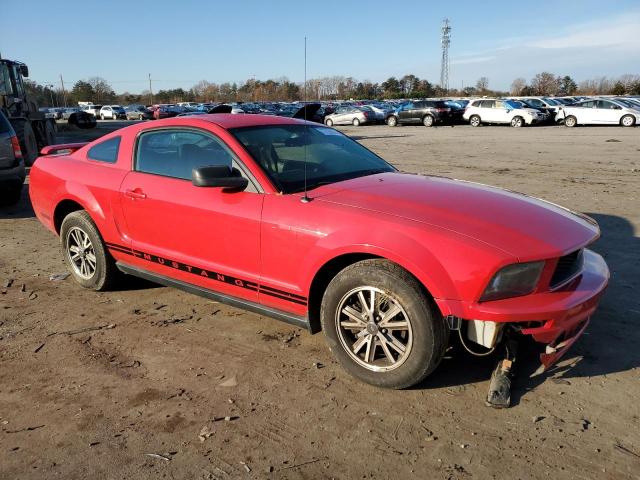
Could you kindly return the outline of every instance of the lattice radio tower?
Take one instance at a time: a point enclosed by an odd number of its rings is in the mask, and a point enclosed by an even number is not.
[[[446,17],[442,23],[441,33],[441,39],[442,53],[441,66],[440,85],[443,91],[447,93],[449,86],[449,52],[451,28],[449,21]]]

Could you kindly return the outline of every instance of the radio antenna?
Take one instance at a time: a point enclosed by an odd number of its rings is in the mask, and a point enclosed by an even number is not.
[[[304,79],[303,98],[304,96],[303,105],[304,113],[305,131],[304,146],[303,144],[304,152],[304,195],[301,200],[303,203],[307,203],[311,200],[307,194],[307,144],[308,138],[307,109],[307,38],[305,35],[304,40]]]

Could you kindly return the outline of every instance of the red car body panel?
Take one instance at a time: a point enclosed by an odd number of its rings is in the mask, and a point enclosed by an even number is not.
[[[432,295],[443,316],[499,322],[538,322],[536,327],[522,332],[550,345],[586,324],[606,287],[610,273],[601,257],[586,249],[583,271],[571,284],[553,292],[548,286],[559,257],[594,242],[600,233],[594,220],[535,198],[479,184],[443,178],[394,173],[372,175],[319,187],[310,192],[312,202],[301,202],[301,194],[280,194],[260,167],[228,130],[244,126],[303,123],[297,120],[274,116],[217,114],[167,119],[128,126],[64,155],[40,156],[31,171],[31,199],[38,219],[56,234],[55,210],[64,201],[74,201],[89,212],[115,259],[124,264],[305,318],[312,281],[323,266],[342,255],[362,254],[388,258],[414,275]],[[259,184],[261,192],[227,192],[220,189],[195,187],[188,181],[133,171],[133,150],[138,133],[165,127],[186,127],[206,130],[224,141]],[[546,262],[536,292],[521,297],[485,302],[478,301],[492,276],[507,264],[541,260]],[[86,159],[90,146],[116,136],[121,137],[118,161],[111,164]]]

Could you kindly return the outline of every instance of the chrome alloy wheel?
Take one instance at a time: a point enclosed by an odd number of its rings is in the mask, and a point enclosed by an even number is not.
[[[86,280],[92,278],[96,271],[97,263],[94,248],[88,235],[81,229],[77,227],[72,227],[67,234],[67,248],[66,253],[74,270],[77,275]]]
[[[336,327],[339,339],[344,349],[359,365],[376,372],[382,372],[394,370],[404,363],[412,350],[413,334],[410,319],[400,303],[388,293],[372,286],[364,286],[353,289],[344,295],[340,301],[336,313]]]

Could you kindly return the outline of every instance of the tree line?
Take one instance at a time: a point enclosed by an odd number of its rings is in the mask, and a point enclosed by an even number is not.
[[[227,82],[218,84],[203,80],[187,90],[181,88],[163,89],[153,92],[146,90],[139,93],[125,92],[117,95],[108,81],[99,76],[77,81],[68,92],[48,85],[44,86],[30,80],[26,81],[27,90],[34,101],[41,106],[75,106],[80,101],[88,101],[98,104],[138,104],[191,102],[248,102],[313,100],[382,99],[421,98],[447,96],[458,97],[479,96],[534,95],[557,96],[586,95],[640,95],[640,75],[624,75],[618,78],[600,77],[578,83],[569,75],[561,76],[548,72],[541,72],[528,81],[524,78],[517,78],[513,81],[509,92],[491,89],[489,77],[484,76],[479,78],[474,85],[446,91],[425,79],[409,74],[399,77],[391,77],[379,83],[342,76],[332,76],[310,79],[305,84],[292,82],[287,77],[265,80],[249,79],[239,84]]]

